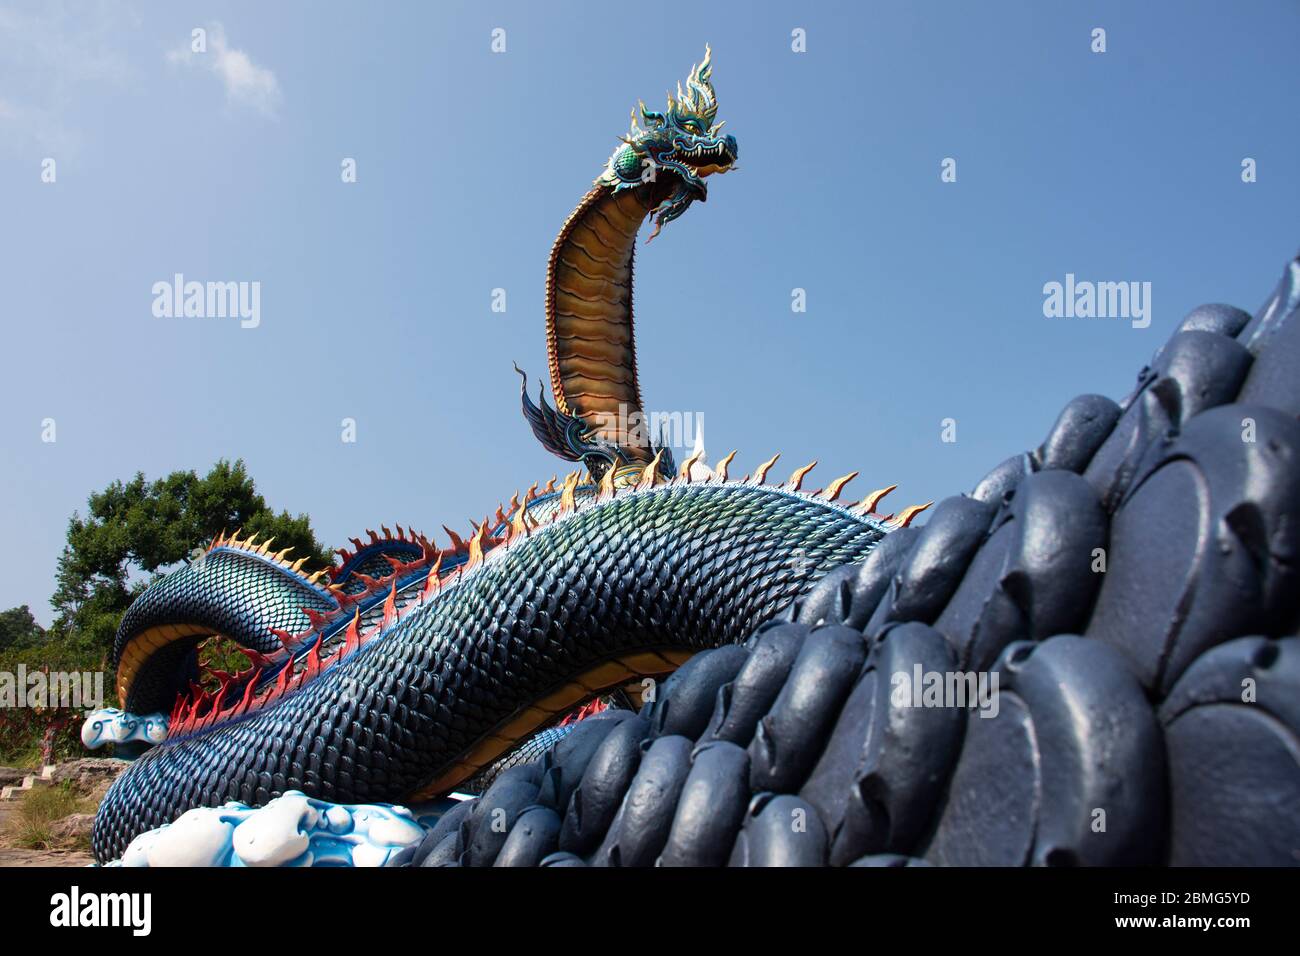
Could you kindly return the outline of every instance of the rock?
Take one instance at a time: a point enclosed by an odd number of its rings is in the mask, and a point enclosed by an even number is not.
[[[75,813],[54,822],[51,826],[51,835],[53,839],[61,843],[69,843],[81,840],[89,841],[92,831],[95,815],[90,813]]]
[[[20,786],[23,779],[30,771],[17,768],[0,766],[0,787],[7,786]]]
[[[50,780],[55,784],[70,782],[72,786],[81,791],[90,792],[103,789],[130,765],[129,761],[112,758],[81,758],[57,764]]]

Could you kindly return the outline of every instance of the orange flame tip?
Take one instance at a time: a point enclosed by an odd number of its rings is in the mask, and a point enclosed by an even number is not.
[[[801,489],[803,480],[806,476],[817,464],[817,460],[814,460],[807,465],[795,470],[788,481],[784,486],[784,490],[791,491],[798,491]]]
[[[718,463],[714,470],[720,482],[726,482],[728,475],[728,469],[737,452],[733,450],[721,460]]]
[[[821,497],[828,502],[834,502],[838,498],[844,487],[856,477],[860,472],[855,471],[832,481],[821,493]]]
[[[780,457],[780,453],[778,452],[760,466],[755,472],[752,480],[752,484],[759,485],[763,484],[769,471]]]
[[[877,507],[882,499],[897,488],[897,483],[874,491],[865,496],[855,510],[863,514],[868,514],[876,511]]]

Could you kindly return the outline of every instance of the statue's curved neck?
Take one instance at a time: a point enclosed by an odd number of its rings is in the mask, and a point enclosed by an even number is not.
[[[620,446],[630,461],[649,461],[653,456],[637,375],[633,321],[633,262],[637,233],[647,214],[665,195],[666,185],[651,183],[617,192],[605,185],[593,186],[566,221],[551,250],[547,279],[547,336],[550,377],[558,410],[581,419],[597,437]]]

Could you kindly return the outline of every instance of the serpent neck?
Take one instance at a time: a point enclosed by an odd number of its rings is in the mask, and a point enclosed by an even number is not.
[[[546,309],[548,353],[552,389],[559,411],[578,417],[601,439],[621,446],[630,460],[646,462],[653,457],[638,381],[633,322],[633,263],[637,233],[649,210],[659,202],[665,187],[652,182],[635,188],[616,191],[605,185],[593,186],[566,221],[553,246],[548,264]]]

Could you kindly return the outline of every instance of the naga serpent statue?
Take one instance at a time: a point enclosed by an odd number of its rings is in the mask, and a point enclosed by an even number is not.
[[[356,826],[405,846],[378,861],[440,865],[776,865],[1290,863],[1300,860],[1300,642],[1296,637],[1300,585],[1300,259],[1256,316],[1219,304],[1193,310],[1120,402],[1089,394],[1068,403],[1043,443],[998,465],[970,492],[942,500],[922,527],[909,527],[923,505],[881,514],[886,488],[842,504],[850,474],[811,491],[804,466],[782,484],[766,482],[775,458],[736,479],[730,454],[710,469],[698,450],[679,467],[647,431],[633,343],[633,248],[647,216],[658,230],[706,196],[706,177],[734,167],[738,143],[720,132],[708,53],[661,113],[639,106],[629,132],[562,229],[549,258],[545,325],[554,405],[521,393],[525,418],[546,448],[586,469],[517,496],[445,546],[400,526],[354,540],[334,568],[309,575],[269,542],[222,533],[199,558],[148,587],[123,616],[114,651],[121,715],[168,713],[166,738],[133,762],[101,803],[92,838],[97,859],[110,862],[161,826],[210,812],[228,829],[279,805],[299,842],[283,862],[317,836]],[[200,684],[196,646],[214,634],[241,646],[252,666]],[[403,809],[469,793],[423,828]],[[310,862],[345,859],[318,847]]]

